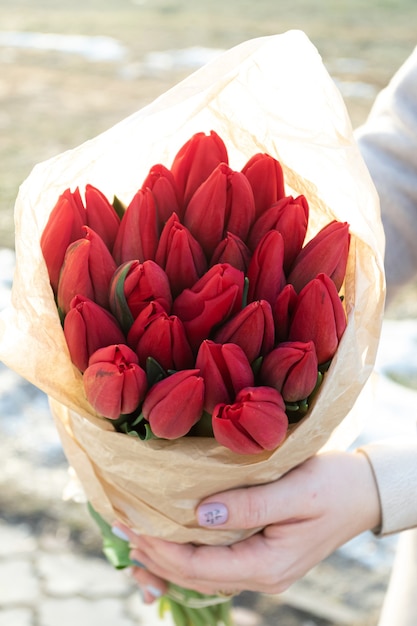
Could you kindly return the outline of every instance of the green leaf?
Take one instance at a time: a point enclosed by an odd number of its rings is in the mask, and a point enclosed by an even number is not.
[[[203,411],[202,415],[196,424],[192,428],[189,432],[187,436],[196,437],[214,437],[212,425],[212,415],[206,411]]]
[[[135,261],[128,261],[116,272],[110,289],[109,300],[111,310],[118,321],[125,335],[127,335],[134,321],[134,319],[127,302],[124,289],[126,277],[132,266]]]
[[[292,403],[285,403],[286,411],[293,412],[295,412],[299,410],[300,408],[299,404],[294,402]]]
[[[167,377],[167,373],[157,361],[152,357],[148,357],[146,360],[146,365],[145,365],[148,383],[150,387],[152,386],[161,380]]]
[[[111,527],[94,509],[89,502],[87,506],[90,514],[100,529],[102,536],[102,549],[104,554],[111,565],[117,569],[123,569],[130,566],[131,562],[129,556],[130,549],[129,542],[123,540],[113,534]]]
[[[139,438],[143,441],[145,441],[159,438],[155,436],[148,422],[146,422],[138,433]]]
[[[257,377],[260,371],[264,356],[260,356],[254,360],[251,364],[251,367],[255,378]]]
[[[112,205],[116,213],[121,220],[126,210],[125,206],[117,196],[114,196]]]

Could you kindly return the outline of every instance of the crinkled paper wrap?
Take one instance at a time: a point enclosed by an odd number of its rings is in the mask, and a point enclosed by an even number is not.
[[[20,189],[16,204],[16,267],[11,306],[0,318],[0,358],[9,366],[47,393],[68,460],[75,470],[92,505],[109,523],[118,518],[141,533],[154,534],[181,542],[228,543],[244,536],[241,532],[203,530],[196,526],[194,510],[199,499],[223,489],[272,481],[322,448],[350,411],[373,368],[382,319],[384,302],[383,239],[377,195],[353,138],[350,122],[340,95],[326,71],[317,52],[302,31],[292,31],[285,34],[251,40],[227,52],[146,107],[99,136],[36,167]],[[288,193],[307,195],[311,211],[309,237],[333,218],[349,222],[353,234],[344,291],[349,324],[310,414],[291,431],[283,445],[276,452],[246,457],[236,455],[210,439],[190,438],[174,441],[143,441],[113,432],[111,426],[93,413],[84,396],[81,375],[71,364],[40,249],[40,236],[57,198],[66,188],[93,184],[102,190],[111,200],[114,194],[127,203],[142,183],[151,165],[160,162],[170,167],[177,150],[194,133],[213,129],[226,141],[232,168],[240,169],[255,152],[267,152],[283,163]]]

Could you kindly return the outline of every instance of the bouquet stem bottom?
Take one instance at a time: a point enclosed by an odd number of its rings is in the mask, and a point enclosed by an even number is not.
[[[214,595],[207,595],[191,590],[186,589],[170,583],[168,593],[159,600],[159,613],[161,618],[167,613],[171,614],[175,626],[233,626],[231,615],[232,602],[230,598],[225,598]],[[111,565],[117,569],[124,569],[133,565],[129,557],[130,548],[128,542],[114,535],[110,525],[88,503],[88,510],[99,528],[102,536],[103,553]]]

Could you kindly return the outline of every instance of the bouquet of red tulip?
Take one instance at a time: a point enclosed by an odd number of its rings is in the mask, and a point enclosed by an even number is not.
[[[170,168],[155,163],[125,210],[117,200],[114,207],[100,191],[91,185],[86,186],[84,205],[79,189],[64,191],[52,211],[40,241],[73,364],[83,373],[85,396],[97,413],[111,420],[117,430],[143,438],[176,439],[185,436],[212,436],[222,445],[239,454],[253,454],[277,448],[287,436],[289,422],[295,422],[307,413],[309,403],[331,362],[346,326],[346,316],[339,293],[345,277],[350,239],[348,224],[333,219],[303,246],[308,226],[309,205],[305,196],[286,196],[282,165],[265,152],[253,155],[239,172],[230,167],[226,144],[216,132],[194,134],[180,149]]]
[[[349,423],[349,414],[374,365],[384,304],[383,241],[376,194],[351,134],[349,121],[338,93],[305,35],[294,32],[244,43],[201,70],[154,103],[92,141],[37,167],[22,187],[16,205],[16,266],[12,308],[0,316],[1,359],[49,394],[52,412],[65,450],[102,528],[118,519],[138,532],[183,542],[231,543],[257,531],[215,531],[198,527],[193,514],[198,500],[221,490],[273,480],[321,449],[339,427]],[[211,609],[212,625],[228,617]]]

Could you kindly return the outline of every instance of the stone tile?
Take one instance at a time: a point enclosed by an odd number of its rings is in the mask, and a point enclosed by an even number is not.
[[[0,521],[0,534],[1,538],[0,547],[0,559],[5,557],[31,553],[35,551],[37,547],[37,541],[31,534],[30,528],[23,524],[15,525],[7,524],[6,522]]]
[[[38,626],[45,626],[123,626],[137,626],[137,622],[127,616],[124,612],[124,606],[119,600],[111,599],[92,601],[80,598],[73,598],[69,599],[49,599],[42,603],[38,613]]]
[[[28,609],[12,609],[8,610],[0,610],[0,626],[34,626],[34,615],[32,610]]]
[[[40,594],[40,586],[38,581],[31,561],[22,557],[12,559],[8,559],[0,562],[0,606],[7,607],[13,605],[32,606],[39,600]]]
[[[68,553],[56,554],[40,553],[37,562],[37,567],[42,580],[45,593],[55,596],[69,596],[77,594],[87,599],[93,599],[103,597],[123,597],[129,595],[133,585],[123,573],[114,569],[105,560]]]

